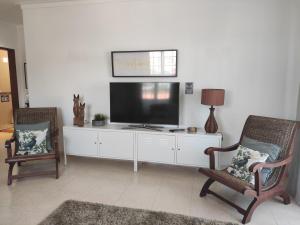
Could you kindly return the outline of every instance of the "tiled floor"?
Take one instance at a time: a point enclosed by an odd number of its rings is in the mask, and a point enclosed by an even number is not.
[[[126,162],[94,159],[74,157],[70,157],[67,167],[61,166],[61,177],[57,180],[52,177],[29,178],[13,182],[12,186],[6,186],[6,178],[7,166],[3,163],[5,156],[3,148],[3,140],[9,135],[1,133],[0,138],[0,220],[0,224],[6,225],[15,224],[22,224],[27,225],[36,224],[40,221],[65,200],[72,199],[103,203],[114,205],[164,211],[226,221],[241,222],[241,216],[233,209],[211,196],[200,199],[198,193],[206,178],[197,173],[197,169],[170,166],[147,164],[140,165],[139,172],[134,174],[132,163]],[[258,208],[254,214],[251,225],[300,225],[300,208],[294,204],[286,206],[277,200],[273,200],[265,203]],[[220,185],[215,185],[214,189],[227,195],[227,197],[245,206],[249,201],[242,196],[234,193]],[[25,164],[21,167],[25,170],[30,167]],[[42,165],[33,165],[36,169]],[[53,166],[47,163],[46,167]]]

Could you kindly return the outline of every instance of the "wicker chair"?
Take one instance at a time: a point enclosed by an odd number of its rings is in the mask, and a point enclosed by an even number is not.
[[[244,224],[250,222],[253,213],[257,206],[268,199],[278,196],[283,199],[284,204],[289,204],[290,200],[289,196],[285,190],[284,185],[284,181],[287,176],[287,166],[291,163],[292,157],[293,143],[297,125],[295,121],[293,121],[255,116],[249,116],[245,124],[239,143],[227,148],[209,148],[205,150],[205,154],[209,155],[210,159],[210,169],[206,168],[200,168],[199,172],[209,177],[201,190],[200,197],[204,197],[208,194],[211,194],[235,208],[244,216],[242,222]],[[229,152],[237,149],[241,142],[244,136],[262,142],[275,144],[281,147],[281,150],[278,161],[270,163],[255,163],[251,165],[249,169],[255,175],[255,184],[252,185],[233,176],[228,173],[227,170],[215,170],[215,161],[214,152]],[[209,189],[209,188],[215,181],[219,182],[244,195],[249,196],[254,198],[246,210],[237,205]],[[264,184],[262,184],[261,177],[261,168],[270,168],[274,169],[270,179]]]
[[[12,151],[12,143],[16,141],[14,136],[9,140],[6,141],[5,146],[7,150],[7,157],[4,161],[9,164],[8,177],[7,185],[12,185],[12,180],[15,179],[32,176],[47,175],[55,175],[58,180],[59,176],[59,161],[60,161],[58,145],[58,136],[57,113],[57,108],[22,108],[16,110],[15,115],[15,124],[26,124],[50,121],[50,127],[51,143],[53,147],[53,151],[45,154],[29,155],[17,155],[18,147],[15,143],[15,152]],[[52,171],[41,171],[24,174],[12,175],[13,169],[15,164],[21,165],[21,163],[30,161],[41,160],[52,160],[52,159],[56,161],[56,170]]]

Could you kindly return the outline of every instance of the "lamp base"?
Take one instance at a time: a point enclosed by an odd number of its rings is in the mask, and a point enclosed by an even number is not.
[[[205,131],[208,133],[216,133],[218,129],[218,126],[216,120],[214,116],[214,111],[215,109],[212,105],[210,109],[210,114],[208,119],[205,125]]]

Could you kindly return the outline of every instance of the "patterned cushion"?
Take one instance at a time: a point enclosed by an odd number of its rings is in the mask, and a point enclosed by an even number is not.
[[[19,149],[18,147],[17,155],[30,155],[48,153],[48,152],[46,144],[46,137],[48,129],[49,128],[42,130],[16,130],[16,137],[18,141]]]
[[[248,148],[258,151],[262,153],[265,153],[269,155],[269,157],[267,160],[267,162],[273,162],[278,159],[280,154],[282,150],[280,146],[271,143],[267,143],[255,140],[244,136],[242,139],[241,145]]]
[[[233,157],[231,165],[227,168],[227,171],[232,175],[236,177],[249,183],[254,185],[254,176],[253,174],[249,172],[249,168],[253,163],[258,162],[265,162],[269,156],[269,155],[265,153],[261,153],[258,151],[253,150],[244,146],[240,145],[237,150],[237,154]]]
[[[48,128],[48,131],[46,137],[46,142],[47,148],[48,150],[52,150],[51,140],[50,127],[50,121],[46,121],[44,122],[34,123],[30,123],[18,124],[18,122],[15,126],[15,130],[25,131],[26,130],[33,130],[31,131],[38,130],[43,130],[47,128]]]
[[[273,162],[277,160],[278,160],[279,157],[282,150],[280,146],[270,143],[261,142],[244,136],[242,140],[241,144],[246,147],[260,152],[268,154],[269,156],[266,162]],[[262,168],[261,173],[262,179],[262,183],[265,184],[270,178],[274,170],[269,168]]]

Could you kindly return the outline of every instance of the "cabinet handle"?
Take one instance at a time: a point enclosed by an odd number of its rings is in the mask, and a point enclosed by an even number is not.
[[[174,148],[170,149],[173,151],[176,149]]]
[[[94,144],[97,144],[97,142],[94,142]]]
[[[178,152],[179,151],[182,149],[178,148]]]

